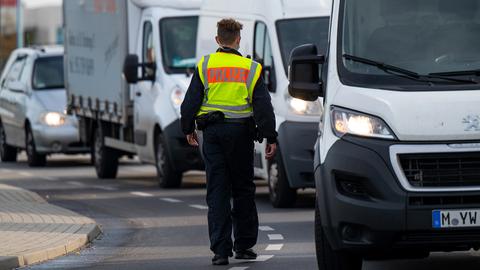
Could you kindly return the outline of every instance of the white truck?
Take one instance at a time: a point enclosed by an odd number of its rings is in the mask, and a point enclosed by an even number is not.
[[[296,48],[292,53],[290,68],[290,94],[309,101],[324,97],[324,113],[320,118],[320,130],[315,148],[315,176],[317,195],[315,222],[315,236],[319,270],[362,270],[362,259],[425,258],[432,252],[464,251],[480,247],[480,0],[434,0],[430,1],[414,0],[334,0],[329,46],[326,55],[312,43]]]
[[[117,173],[119,155],[137,155],[141,161],[156,165],[159,183],[164,188],[181,186],[182,173],[188,170],[203,168],[203,163],[198,150],[188,145],[181,131],[179,120],[180,116],[179,108],[181,104],[195,66],[196,41],[200,0],[171,0],[70,0],[64,1],[66,86],[68,95],[68,111],[77,115],[80,120],[80,137],[91,146],[96,171],[98,178],[115,178]],[[138,84],[130,86],[122,76],[124,61],[141,58],[142,66],[140,77],[136,72]]]
[[[255,173],[257,177],[268,179],[271,203],[276,207],[288,207],[294,204],[297,194],[297,188],[314,188],[313,165],[313,148],[318,128],[318,119],[322,112],[321,99],[309,102],[293,98],[288,95],[288,88],[287,70],[290,51],[297,46],[306,43],[315,43],[322,52],[326,49],[328,42],[329,18],[331,11],[331,0],[246,0],[232,9],[231,1],[217,0],[205,0],[201,9],[197,48],[197,58],[214,52],[217,48],[214,38],[216,34],[216,24],[221,18],[232,17],[243,23],[241,46],[240,51],[245,56],[250,55],[255,60],[263,65],[263,77],[271,95],[276,117],[279,134],[279,153],[274,161],[268,162],[265,158],[265,144],[256,144],[255,165]]]

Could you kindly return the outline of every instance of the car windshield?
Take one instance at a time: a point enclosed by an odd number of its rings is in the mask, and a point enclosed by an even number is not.
[[[197,35],[198,17],[173,17],[160,20],[161,39],[163,62],[165,69],[168,73],[184,73],[190,71],[195,68],[196,62],[196,41]]]
[[[444,76],[462,78],[451,72],[480,70],[480,0],[464,0],[460,1],[444,0],[343,0],[342,4],[343,12],[340,28],[343,32],[339,37],[341,49],[339,48],[339,63],[343,63],[340,68],[345,70],[343,75],[351,82],[364,85],[379,84],[387,85],[402,84],[409,85],[414,84],[425,84],[425,82],[413,80],[392,74],[377,65],[368,64],[363,61],[358,61],[350,56],[361,58],[407,70],[421,75],[440,74]],[[471,76],[472,72],[464,72],[465,79],[474,80]]]
[[[63,60],[63,56],[56,56],[52,57],[44,57],[36,59],[33,72],[32,79],[32,85],[34,90],[43,90],[64,88],[64,71],[63,69],[64,65]]]
[[[298,46],[309,43],[317,46],[319,54],[325,54],[328,42],[329,21],[329,17],[312,17],[314,18],[291,19],[279,20],[276,24],[280,47],[285,71],[287,73],[289,62],[290,54],[293,49]]]

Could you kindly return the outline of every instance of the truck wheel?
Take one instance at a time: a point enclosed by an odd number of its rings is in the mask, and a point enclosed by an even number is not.
[[[0,157],[2,162],[16,162],[17,160],[17,149],[7,144],[6,139],[6,135],[2,124],[0,122]]]
[[[171,162],[166,149],[166,145],[164,137],[160,132],[156,136],[156,161],[157,177],[159,182],[159,186],[163,188],[177,188],[181,186],[182,182],[182,173],[175,171],[172,162]]]
[[[28,165],[31,167],[42,167],[46,165],[46,155],[44,154],[39,154],[36,150],[36,148],[33,133],[30,126],[27,126],[26,131],[26,150]]]
[[[319,209],[317,202],[315,204],[315,233],[316,253],[318,268],[320,270],[361,270],[363,262],[361,257],[351,254],[346,252],[334,251],[327,240],[322,226],[321,225],[321,221]]]
[[[270,200],[274,208],[283,208],[292,207],[295,203],[297,195],[297,191],[289,186],[289,185],[284,165],[281,157],[281,153],[278,152],[274,160],[270,162],[269,166],[268,181]]]
[[[100,126],[95,129],[93,152],[93,158],[96,171],[97,177],[101,179],[111,179],[116,178],[118,169],[118,165],[119,161],[118,155],[115,150],[105,146],[103,132],[101,126]]]

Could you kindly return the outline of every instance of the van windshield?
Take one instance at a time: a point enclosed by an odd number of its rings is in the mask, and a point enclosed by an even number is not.
[[[478,81],[478,77],[480,66],[480,0],[464,0],[460,1],[444,0],[343,0],[340,25],[342,32],[339,36],[339,60],[340,74],[344,83],[369,87],[383,86],[388,89],[422,85],[439,86],[447,84],[460,85]],[[405,70],[421,76],[436,76],[434,82],[430,80],[416,80],[411,76],[405,76]],[[390,67],[401,70],[401,75]],[[385,69],[386,64],[391,68]]]
[[[35,61],[33,73],[32,78],[32,86],[34,90],[43,90],[64,88],[64,71],[63,69],[64,65],[63,60],[63,56],[55,56],[53,57],[45,57],[39,58]]]
[[[197,36],[198,16],[193,16],[191,17],[174,17],[162,19],[160,22],[161,44],[162,48],[162,55],[164,67],[167,73],[185,73],[193,70],[196,65],[196,42]]]
[[[294,48],[307,43],[316,45],[318,49],[318,54],[325,54],[328,43],[329,17],[311,17],[313,18],[290,19],[286,19],[277,21],[276,25],[280,48],[285,71],[287,73],[288,69],[290,54]]]

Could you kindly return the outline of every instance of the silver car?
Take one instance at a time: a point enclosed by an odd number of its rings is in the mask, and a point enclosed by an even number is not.
[[[70,154],[85,153],[90,150],[79,140],[78,122],[75,116],[66,115],[67,98],[64,86],[63,55],[63,47],[40,47],[36,48],[27,48],[15,50],[11,55],[0,77],[0,157],[3,162],[16,162],[19,150],[26,150],[29,166],[45,166],[47,155],[54,153],[66,153]]]

